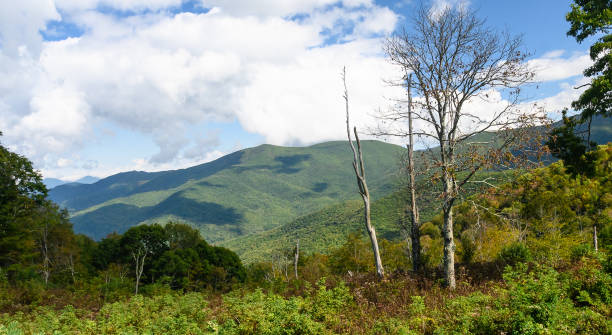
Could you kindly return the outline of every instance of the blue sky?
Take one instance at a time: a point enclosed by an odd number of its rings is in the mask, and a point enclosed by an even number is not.
[[[388,108],[390,98],[398,93],[384,84],[383,79],[393,78],[398,72],[385,59],[381,49],[383,39],[405,25],[418,1],[328,0],[31,0],[0,4],[0,74],[5,78],[0,86],[0,129],[3,133],[2,143],[31,159],[44,176],[72,180],[87,175],[102,177],[129,169],[150,171],[183,168],[211,160],[236,150],[265,143],[280,145],[307,145],[323,141],[344,139],[342,90],[339,73],[343,65],[347,67],[354,123],[362,129],[375,125],[375,110]],[[572,101],[580,92],[572,88],[585,80],[580,73],[590,62],[587,55],[588,41],[581,45],[565,35],[569,25],[563,20],[571,2],[563,0],[513,1],[471,0],[436,0],[426,3],[433,8],[462,5],[476,10],[491,28],[524,35],[524,48],[531,53],[530,64],[537,68],[539,85],[526,91],[525,99],[541,104],[553,115]]]

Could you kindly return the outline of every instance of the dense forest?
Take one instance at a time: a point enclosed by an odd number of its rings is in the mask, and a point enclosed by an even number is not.
[[[341,203],[320,209],[319,198],[308,213],[290,211],[293,218],[260,234],[227,241],[224,248],[204,239],[196,226],[170,220],[127,227],[96,240],[74,232],[69,211],[50,200],[41,176],[29,159],[0,144],[0,334],[579,334],[612,334],[612,143],[596,143],[591,136],[593,119],[610,117],[612,2],[602,0],[575,0],[567,17],[572,29],[567,33],[580,41],[600,33],[604,35],[591,46],[593,65],[584,72],[593,82],[572,106],[578,113],[548,127],[532,120],[520,127],[510,124],[489,123],[473,136],[445,131],[445,124],[432,116],[441,146],[422,152],[418,178],[414,172],[412,136],[400,166],[409,165],[392,194],[370,200],[357,128],[351,136],[348,91],[345,85],[347,135],[354,154],[353,166],[362,202],[343,194]],[[410,101],[411,88],[427,96],[437,94],[420,74],[422,64],[399,51],[414,41],[405,36],[387,40],[386,51],[392,61],[411,69],[417,78],[401,77]],[[520,70],[526,56],[515,51],[515,39],[500,45],[504,61],[486,63],[501,75],[482,85],[513,87],[512,75],[520,84],[532,78]],[[451,31],[459,42],[482,24],[465,12],[449,8],[436,19],[424,10],[420,22]],[[480,40],[468,38],[467,59],[472,55],[487,57],[487,49],[475,50]],[[458,67],[466,66],[467,71],[449,70],[448,77],[465,74],[477,65],[460,60]],[[418,101],[415,105],[430,113],[441,104]],[[467,81],[488,80],[477,74]],[[406,116],[412,123],[411,101]],[[446,117],[446,102],[438,115]],[[380,228],[378,237],[371,225]]]

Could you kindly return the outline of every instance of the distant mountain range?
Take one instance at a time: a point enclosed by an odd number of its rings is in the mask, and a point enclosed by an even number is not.
[[[362,204],[359,200],[351,164],[352,154],[346,141],[323,143],[307,147],[284,147],[265,145],[239,151],[204,164],[185,169],[150,173],[134,171],[117,174],[91,184],[69,183],[54,187],[49,194],[50,198],[71,211],[75,231],[99,239],[113,232],[122,233],[130,227],[139,224],[174,221],[186,222],[198,228],[206,240],[233,249],[247,263],[268,258],[289,248],[299,239],[302,250],[324,252],[342,243],[349,232],[362,229]],[[390,239],[400,239],[397,223],[403,210],[402,192],[398,192],[397,172],[399,167],[399,158],[404,151],[402,147],[377,141],[363,141],[367,180],[375,200],[373,204],[373,221],[380,236]],[[600,143],[612,142],[612,119],[593,120],[592,139]],[[422,208],[422,217],[425,221],[437,212],[432,201]],[[489,138],[495,134],[487,133],[482,138]]]
[[[158,222],[163,223],[171,220],[185,222],[199,228],[204,238],[214,243],[279,227],[299,217],[322,209],[333,204],[358,198],[355,179],[352,169],[352,154],[346,140],[319,144],[307,147],[284,147],[264,145],[235,152],[211,162],[185,169],[150,173],[134,171],[117,174],[91,184],[71,183],[55,187],[49,193],[50,198],[71,212],[75,231],[99,239],[115,231],[120,233],[137,224]],[[404,150],[401,146],[376,141],[363,141],[366,170],[369,185],[375,196],[381,197],[393,192],[399,157]]]
[[[44,177],[43,182],[49,190],[58,186],[70,183],[92,184],[100,180],[101,179],[96,177],[90,176],[86,176],[74,181],[67,181],[55,178],[45,178]]]

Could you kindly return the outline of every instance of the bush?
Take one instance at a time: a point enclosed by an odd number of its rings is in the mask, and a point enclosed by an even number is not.
[[[498,261],[499,261],[506,265],[511,265],[513,266],[519,263],[527,263],[532,259],[530,250],[522,243],[513,243],[503,248],[500,252],[497,257]]]
[[[588,244],[579,244],[581,245],[574,246],[571,250],[570,256],[572,261],[577,261],[581,259],[583,257],[591,255],[595,252],[592,246]]]
[[[225,297],[224,302],[228,310],[221,315],[221,324],[218,331],[223,334],[319,334],[326,333],[324,325],[316,321],[307,313],[308,309],[307,302],[301,297],[286,299],[274,294],[264,294],[261,290],[241,296],[237,293]]]
[[[537,267],[533,272],[526,272],[527,266],[519,265],[514,269],[509,267],[504,274],[504,279],[507,283],[508,289],[505,295],[505,301],[507,312],[507,318],[504,331],[515,334],[560,334],[564,333],[583,334],[609,334],[611,329],[606,317],[587,308],[576,307],[570,297],[570,277],[566,274],[560,274],[550,267]]]

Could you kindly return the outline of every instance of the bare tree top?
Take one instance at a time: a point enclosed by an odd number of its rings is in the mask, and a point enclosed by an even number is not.
[[[412,83],[415,111],[413,117],[425,124],[430,131],[415,130],[416,135],[444,140],[451,146],[482,132],[507,128],[520,122],[519,111],[515,109],[519,100],[520,91],[522,86],[532,81],[534,73],[529,70],[525,61],[529,54],[521,50],[522,40],[521,36],[511,37],[508,33],[495,31],[486,26],[484,20],[478,19],[473,11],[448,7],[435,15],[422,6],[413,17],[410,31],[404,30],[387,40],[384,49],[391,62],[402,67],[408,73],[412,73],[416,80]],[[494,90],[503,90],[505,94],[500,102],[502,107],[489,111],[485,115],[471,112],[464,106],[478,99],[486,100],[499,99],[500,95],[493,94]]]

